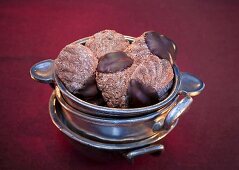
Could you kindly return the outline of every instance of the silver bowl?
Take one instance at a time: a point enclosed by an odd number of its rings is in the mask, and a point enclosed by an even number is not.
[[[30,71],[31,77],[38,82],[50,84],[55,89],[50,99],[50,106],[49,104],[51,118],[56,126],[69,137],[82,143],[96,148],[112,150],[120,150],[137,148],[149,145],[156,142],[168,134],[175,126],[179,117],[184,113],[191,104],[193,100],[192,97],[198,95],[204,89],[205,85],[200,79],[190,73],[180,72],[177,66],[173,63],[174,79],[174,83],[171,91],[167,98],[157,104],[146,107],[130,109],[111,108],[92,104],[78,98],[69,92],[56,75],[54,69],[54,60],[49,59],[39,62],[32,67]],[[164,149],[162,145],[158,145],[156,146],[149,146],[146,148],[130,152],[127,156],[130,158],[143,154]],[[73,42],[76,43],[80,43],[84,45],[88,38],[89,37]],[[130,43],[134,41],[134,38],[129,36],[124,36]]]

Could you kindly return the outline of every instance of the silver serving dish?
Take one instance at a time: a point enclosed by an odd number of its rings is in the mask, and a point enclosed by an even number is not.
[[[154,105],[146,107],[131,109],[121,109],[98,106],[79,99],[69,92],[55,74],[54,69],[54,60],[45,60],[36,64],[31,68],[30,73],[33,79],[42,83],[48,83],[55,89],[50,99],[49,105],[50,113],[53,123],[65,134],[71,138],[83,144],[99,149],[127,151],[127,157],[130,159],[143,154],[150,153],[163,150],[165,148],[161,145],[152,145],[164,137],[176,126],[178,119],[187,109],[191,104],[193,100],[192,97],[198,95],[204,89],[205,85],[201,80],[191,74],[180,72],[177,66],[173,63],[174,77],[174,85],[168,97],[162,101]],[[89,37],[73,42],[84,44]],[[130,42],[134,41],[134,37],[124,36]]]

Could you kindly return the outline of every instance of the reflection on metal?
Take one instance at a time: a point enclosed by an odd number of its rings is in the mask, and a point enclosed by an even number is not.
[[[149,145],[158,141],[167,135],[176,126],[177,122],[178,121],[175,122],[169,130],[162,130],[159,132],[148,138],[142,140],[136,141],[138,140],[133,140],[129,142],[111,142],[100,140],[96,140],[90,137],[87,137],[87,134],[84,134],[80,131],[71,126],[65,119],[64,114],[61,109],[62,107],[61,105],[56,98],[54,90],[50,98],[49,104],[49,108],[50,116],[53,122],[59,130],[72,139],[77,141],[88,146],[94,147],[95,148],[109,150],[128,151],[129,149],[132,151],[135,149],[144,147]]]
[[[44,60],[38,63],[34,64],[30,70],[30,72],[31,78],[42,83],[46,83],[48,84],[54,82],[54,60],[48,59],[49,60]]]
[[[204,82],[195,76],[190,73],[183,72],[182,74],[181,72],[181,79],[182,85],[181,83],[180,89],[181,91],[186,93],[191,96],[195,96],[200,94],[201,92],[205,87],[205,86]]]
[[[182,101],[181,99],[178,103],[172,110],[170,110],[165,119],[164,126],[165,129],[170,129],[170,128],[173,124],[187,109],[191,104],[193,100],[191,97],[192,96],[186,95],[187,96],[182,99]]]
[[[130,152],[125,156],[130,160],[138,156],[139,156],[143,155],[157,152],[161,152],[164,151],[164,146],[162,145],[152,145],[142,148],[134,150]]]

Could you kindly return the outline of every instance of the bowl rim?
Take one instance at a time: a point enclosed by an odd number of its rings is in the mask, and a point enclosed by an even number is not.
[[[95,116],[97,115],[88,114],[84,112],[80,112],[75,108],[66,102],[59,91],[60,91],[58,87],[55,90],[55,95],[60,105],[65,109],[72,114],[76,116],[80,116],[81,118],[89,120],[94,122],[98,122],[112,124],[123,124],[132,122],[136,123],[137,122],[147,121],[153,118],[160,116],[170,110],[174,107],[178,97],[175,97],[171,103],[166,106],[161,110],[160,110],[157,112],[153,112],[149,114],[145,115],[140,115],[132,117],[127,117],[124,119],[117,117],[111,115],[110,117],[99,117],[99,115]],[[112,121],[113,120],[115,121]]]
[[[83,107],[95,112],[96,112],[97,115],[100,115],[100,113],[103,113],[110,116],[110,115],[123,116],[121,117],[130,116],[135,116],[144,114],[154,112],[160,109],[172,101],[179,94],[181,82],[181,75],[178,66],[174,63],[172,66],[174,73],[173,87],[169,95],[162,101],[153,105],[137,108],[112,108],[104,106],[95,105],[78,98],[68,91],[67,89],[57,76],[55,72],[54,71],[54,76],[55,82],[57,86],[63,94],[71,100],[76,103],[81,107]],[[80,43],[84,45],[84,43],[91,37],[87,37],[83,38],[73,42],[74,43]],[[127,41],[133,42],[135,38],[130,36],[124,36]],[[69,103],[68,104],[71,106]]]

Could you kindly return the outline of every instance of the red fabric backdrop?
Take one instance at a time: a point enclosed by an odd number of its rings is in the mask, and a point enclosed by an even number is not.
[[[82,1],[64,0],[50,1],[46,0],[34,1],[0,0],[0,76],[1,82],[0,105],[0,169],[144,169],[239,169],[239,135],[238,130],[239,110],[238,87],[239,89],[238,68],[239,52],[238,48],[239,32],[239,3],[235,0],[219,0],[215,1],[185,0],[180,1],[174,0],[149,1],[145,0],[131,1],[106,1],[86,0]],[[183,116],[175,130],[168,135],[162,142],[167,150],[160,156],[156,157],[148,155],[140,157],[131,163],[110,154],[103,156],[108,162],[86,156],[87,150],[76,149],[59,131],[51,122],[48,112],[48,101],[52,90],[48,86],[32,81],[29,75],[29,70],[32,65],[39,61],[50,58],[54,59],[65,45],[75,40],[92,34],[103,29],[114,29],[126,35],[137,36],[148,30],[155,30],[167,35],[177,43],[179,50],[177,63],[182,71],[187,71],[198,75],[206,84],[206,88],[201,95],[194,98],[194,102],[189,111]]]

